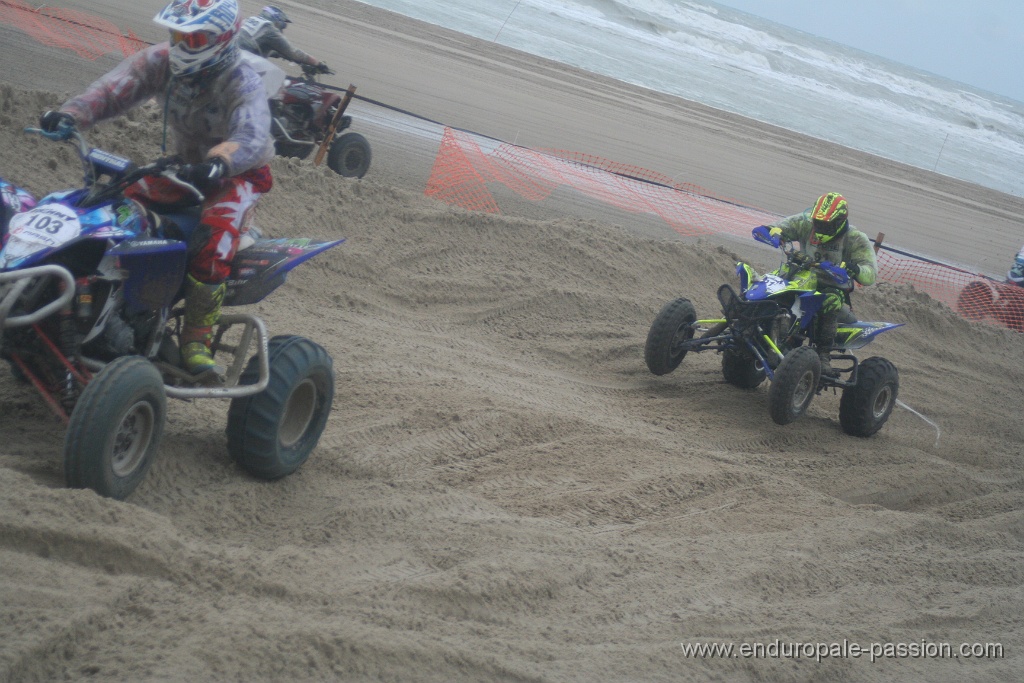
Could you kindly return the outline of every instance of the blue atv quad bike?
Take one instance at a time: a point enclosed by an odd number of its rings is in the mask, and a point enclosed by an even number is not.
[[[826,262],[817,263],[790,244],[755,233],[755,239],[782,249],[786,259],[776,271],[759,276],[749,264],[738,262],[739,294],[728,283],[721,286],[716,295],[722,307],[722,318],[698,319],[692,302],[682,297],[666,303],[650,327],[645,347],[645,361],[652,374],[663,375],[675,370],[688,352],[715,351],[722,354],[722,371],[726,382],[743,389],[754,389],[767,379],[771,381],[768,397],[770,417],[780,425],[790,424],[804,414],[814,397],[825,389],[842,390],[839,417],[842,429],[848,434],[865,437],[876,433],[888,420],[898,396],[899,376],[896,367],[883,357],[871,357],[861,362],[849,352],[866,346],[878,335],[903,324],[857,321],[846,305],[841,313],[831,361],[838,376],[822,375],[817,350],[809,345],[825,295],[817,291],[820,282],[851,289],[853,285],[844,271]]]
[[[0,180],[3,208],[0,225],[0,354],[9,363],[16,380],[32,385],[67,426],[63,454],[66,484],[118,499],[125,499],[142,481],[156,454],[167,412],[166,398],[191,399],[211,398],[228,399],[227,436],[229,454],[244,470],[261,479],[276,479],[292,473],[306,461],[324,430],[334,398],[333,360],[321,346],[301,336],[269,336],[262,320],[246,313],[224,314],[214,331],[212,352],[227,367],[193,376],[181,366],[178,349],[183,310],[179,303],[186,270],[189,235],[197,224],[202,193],[176,177],[181,164],[167,158],[139,168],[120,156],[90,147],[78,132],[49,133],[28,129],[52,139],[74,142],[86,172],[82,188],[52,193],[37,202],[27,192]],[[244,234],[228,278],[224,306],[255,304],[281,285],[293,267],[342,242],[301,239],[259,239],[255,229]],[[191,191],[196,205],[172,208],[160,215],[125,197],[124,190],[142,178],[163,176]]]

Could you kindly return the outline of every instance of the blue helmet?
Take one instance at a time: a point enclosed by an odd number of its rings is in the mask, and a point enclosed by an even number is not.
[[[292,22],[281,9],[275,6],[266,6],[261,10],[260,15],[273,23],[275,27],[280,30],[284,30],[287,24]]]

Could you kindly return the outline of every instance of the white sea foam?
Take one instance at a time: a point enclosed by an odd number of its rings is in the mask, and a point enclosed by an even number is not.
[[[1024,103],[1004,98],[708,2],[672,0],[509,0],[485,3],[478,0],[362,0],[370,4],[631,83],[694,100],[814,136],[1024,197]]]

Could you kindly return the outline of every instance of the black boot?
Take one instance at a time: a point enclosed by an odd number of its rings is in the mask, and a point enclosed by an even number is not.
[[[828,377],[837,377],[839,373],[831,366],[830,358],[838,325],[838,311],[833,312],[819,314],[818,332],[815,343],[820,363],[822,375]]]

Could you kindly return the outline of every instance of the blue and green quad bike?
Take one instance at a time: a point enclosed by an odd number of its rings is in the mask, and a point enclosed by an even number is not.
[[[826,262],[817,263],[794,245],[755,231],[755,239],[782,250],[786,259],[776,271],[759,276],[751,266],[740,261],[736,267],[740,290],[739,294],[727,283],[717,290],[723,318],[698,319],[692,302],[682,297],[669,302],[660,310],[649,331],[645,347],[645,361],[652,374],[662,376],[676,369],[688,352],[711,350],[722,353],[722,371],[726,382],[743,389],[756,389],[767,377],[771,382],[768,396],[770,417],[780,425],[788,424],[803,416],[815,395],[826,389],[842,390],[839,418],[842,429],[850,435],[866,437],[876,433],[890,417],[898,395],[899,375],[896,367],[883,357],[871,357],[861,362],[850,352],[865,346],[881,333],[900,327],[903,323],[858,321],[846,304],[841,312],[831,360],[837,376],[822,375],[817,351],[811,345],[818,315],[826,298],[816,287],[827,284],[849,291],[854,285],[844,270]]]

